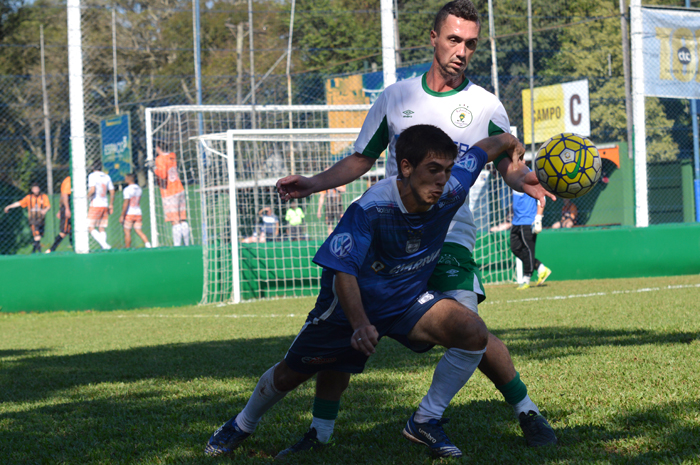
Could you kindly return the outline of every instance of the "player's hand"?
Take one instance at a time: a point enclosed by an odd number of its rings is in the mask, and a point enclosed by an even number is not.
[[[310,178],[298,175],[290,175],[292,176],[287,176],[278,180],[276,184],[277,190],[282,201],[287,201],[291,199],[295,199],[304,198],[316,192],[314,189],[314,184]]]
[[[4,213],[8,213],[9,211],[9,206],[6,206],[4,209]]]
[[[145,168],[149,170],[154,170],[155,166],[155,161],[153,160],[146,160],[145,163]]]
[[[375,326],[371,325],[364,325],[355,330],[351,338],[351,345],[354,349],[359,351],[369,357],[371,355],[375,353],[375,347],[377,346],[379,337]]]
[[[543,206],[546,202],[545,198],[548,197],[554,201],[557,200],[556,196],[545,189],[540,183],[535,172],[531,171],[524,177],[522,186],[523,192],[533,198],[537,199]]]
[[[56,218],[59,219],[60,219],[60,211],[56,213]]]
[[[120,216],[119,221],[122,225],[124,223],[124,219],[125,218],[121,217]]]
[[[66,209],[65,212],[65,217],[68,219],[72,218],[71,217],[71,211],[68,209]],[[59,213],[60,215],[60,212]]]
[[[111,204],[108,208],[108,209],[110,216],[113,212],[113,207]]]

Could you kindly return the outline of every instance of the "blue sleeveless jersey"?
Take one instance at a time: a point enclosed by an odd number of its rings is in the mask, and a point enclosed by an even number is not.
[[[474,146],[456,162],[449,180],[439,201],[424,213],[408,213],[400,198],[395,175],[374,185],[358,200],[349,206],[337,226],[315,255],[314,262],[323,267],[320,292],[315,307],[309,315],[313,318],[339,324],[348,323],[338,300],[334,285],[335,270],[350,274],[357,278],[364,309],[371,322],[399,315],[411,305],[419,295],[427,290],[427,282],[437,264],[443,243],[452,219],[466,199],[469,190],[487,161],[486,152]]]

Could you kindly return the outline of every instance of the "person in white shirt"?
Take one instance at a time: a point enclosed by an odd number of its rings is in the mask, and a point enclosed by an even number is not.
[[[142,189],[135,182],[135,178],[133,174],[126,174],[125,179],[128,185],[123,189],[123,196],[124,202],[119,222],[123,224],[125,247],[131,248],[131,229],[133,228],[138,236],[143,240],[146,248],[152,248],[147,236],[142,231],[142,211],[140,205],[140,201],[142,194]]]
[[[101,171],[102,165],[101,161],[95,161],[92,166],[92,171],[88,177],[88,197],[90,201],[88,213],[88,230],[90,234],[104,250],[112,247],[106,242],[106,230],[108,223],[109,215],[113,214],[114,192],[114,186],[109,175]]]

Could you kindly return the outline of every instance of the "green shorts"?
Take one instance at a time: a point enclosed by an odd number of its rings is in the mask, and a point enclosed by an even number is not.
[[[479,266],[474,260],[471,252],[464,246],[454,243],[445,243],[442,249],[439,261],[428,283],[429,289],[439,291],[444,293],[449,291],[458,290],[465,290],[473,292],[477,294],[479,304],[486,298],[483,288]]]

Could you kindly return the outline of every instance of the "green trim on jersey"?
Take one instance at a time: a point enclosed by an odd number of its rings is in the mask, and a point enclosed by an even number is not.
[[[463,83],[457,88],[449,91],[443,92],[437,92],[430,89],[427,84],[427,72],[422,76],[421,81],[423,90],[428,94],[435,97],[446,97],[454,95],[462,91],[469,83],[469,79],[465,78]]]
[[[456,243],[446,242],[443,246],[439,261],[429,280],[428,285],[428,289],[443,292],[458,290],[465,290],[475,292],[474,287],[474,278],[476,277],[482,292],[477,294],[479,303],[485,300],[485,293],[478,264],[474,260],[471,251],[462,245]]]
[[[503,129],[491,121],[489,121],[488,132],[489,136],[493,136],[501,134],[505,132]],[[510,158],[509,157],[506,151],[496,158],[493,166],[497,168],[501,161],[506,158]]]
[[[362,155],[377,159],[381,156],[381,154],[387,147],[389,143],[389,132],[387,118],[385,115],[382,121],[362,153]]]

